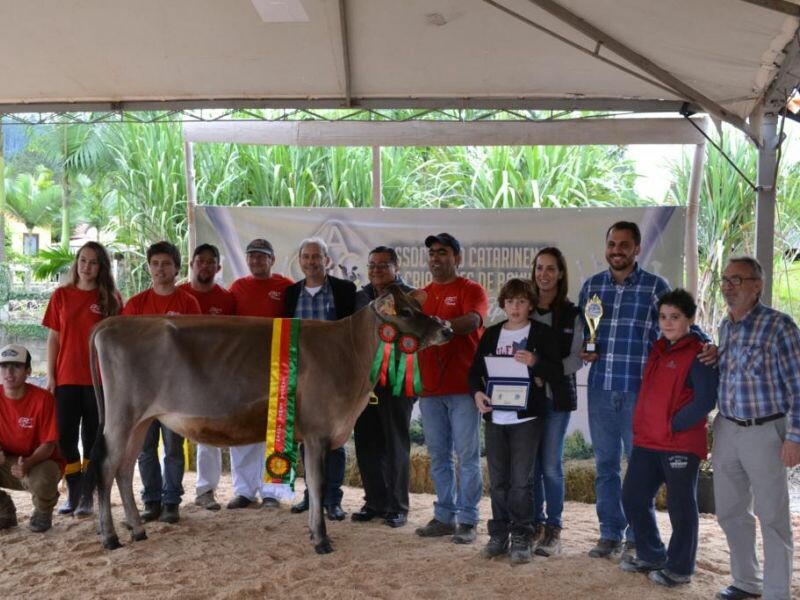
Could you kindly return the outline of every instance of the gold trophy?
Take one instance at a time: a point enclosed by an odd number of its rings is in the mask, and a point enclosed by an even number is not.
[[[584,314],[590,333],[589,339],[585,344],[585,350],[588,354],[597,352],[597,332],[603,313],[603,306],[599,296],[595,293],[587,302],[584,308]]]

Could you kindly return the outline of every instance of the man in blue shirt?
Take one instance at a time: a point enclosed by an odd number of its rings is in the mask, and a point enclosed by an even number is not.
[[[800,330],[790,316],[767,307],[759,301],[764,284],[762,267],[753,257],[730,258],[722,277],[720,286],[729,311],[720,326],[720,359],[719,412],[714,423],[713,461],[715,506],[719,523],[726,535],[730,551],[732,585],[719,592],[716,597],[721,600],[740,600],[762,596],[771,600],[787,600],[791,597],[793,542],[786,470],[800,463]],[[756,553],[755,520],[756,515],[761,525],[764,553],[764,568],[762,573]]]
[[[626,553],[633,550],[633,531],[628,527],[621,500],[621,467],[622,449],[629,458],[632,447],[632,418],[644,368],[651,345],[658,337],[658,299],[671,289],[665,279],[639,268],[636,258],[640,252],[641,234],[636,223],[621,221],[612,225],[607,231],[605,256],[609,269],[592,276],[584,284],[579,295],[579,307],[583,310],[588,300],[596,294],[602,302],[603,314],[599,322],[596,352],[585,352],[580,356],[591,365],[588,382],[588,417],[596,465],[596,508],[600,525],[600,540],[588,554],[593,557],[619,558],[623,551],[623,538],[627,532]]]

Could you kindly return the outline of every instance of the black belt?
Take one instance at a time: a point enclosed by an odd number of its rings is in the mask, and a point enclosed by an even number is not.
[[[764,417],[749,419],[741,419],[725,416],[726,419],[742,427],[747,427],[757,425],[761,425],[784,417],[785,413],[778,413]]]

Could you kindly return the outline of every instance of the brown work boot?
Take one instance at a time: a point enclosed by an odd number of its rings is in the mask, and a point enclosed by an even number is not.
[[[41,533],[49,530],[52,526],[52,512],[42,512],[35,509],[30,519],[28,527],[29,530],[36,533]]]
[[[12,499],[6,492],[0,490],[0,529],[4,529],[14,527],[18,524],[17,520],[16,509]]]
[[[547,557],[559,554],[561,551],[561,542],[560,538],[561,528],[556,526],[548,525],[545,528],[545,532],[543,538],[540,540],[535,549],[535,555]]]

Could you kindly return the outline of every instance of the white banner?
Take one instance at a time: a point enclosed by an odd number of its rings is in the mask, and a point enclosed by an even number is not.
[[[273,270],[297,280],[303,277],[297,261],[298,243],[305,238],[318,235],[328,243],[332,261],[331,274],[350,279],[360,286],[367,283],[366,263],[369,251],[379,245],[393,246],[398,252],[401,273],[409,285],[420,287],[431,281],[424,241],[426,236],[446,231],[456,237],[462,245],[461,274],[482,284],[490,297],[490,322],[503,317],[495,299],[504,282],[513,277],[530,278],[533,258],[540,247],[554,245],[561,249],[569,263],[569,297],[575,301],[582,281],[590,275],[607,267],[604,252],[606,229],[617,220],[630,220],[640,225],[643,239],[639,261],[643,268],[662,275],[675,287],[683,282],[683,247],[685,208],[672,207],[565,209],[442,210],[424,209],[316,209],[202,206],[197,209],[196,242],[217,244],[223,256],[222,282],[229,285],[234,279],[248,274],[243,250],[251,239],[262,237],[272,242],[277,254]]]

